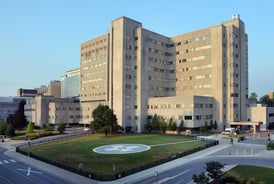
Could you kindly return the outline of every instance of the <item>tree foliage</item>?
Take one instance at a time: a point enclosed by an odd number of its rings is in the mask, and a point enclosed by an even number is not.
[[[65,130],[65,124],[61,122],[60,124],[59,122],[57,129],[61,135]]]
[[[160,125],[160,121],[158,116],[155,114],[154,115],[152,119],[152,130],[157,130],[155,131],[160,130],[160,126],[158,125]]]
[[[34,124],[31,122],[29,122],[27,126],[26,134],[28,135],[29,134],[34,132]]]
[[[94,131],[104,133],[107,135],[109,133],[116,133],[122,128],[118,125],[116,116],[114,113],[112,109],[111,109],[106,105],[102,105],[100,104],[92,113],[93,121],[91,122],[91,126]]]
[[[2,119],[0,122],[0,135],[5,135],[6,133],[7,125],[6,124]]]
[[[26,102],[23,99],[19,104],[17,109],[14,114],[10,114],[7,119],[7,123],[10,124],[12,124],[15,129],[18,129],[25,128],[27,124],[27,122],[26,118],[24,114],[24,106]]]
[[[206,176],[205,172],[201,172],[203,173],[196,175],[195,173],[192,177],[193,181],[198,184],[208,184],[209,180],[210,179]]]
[[[249,100],[252,101],[253,101],[257,102],[258,95],[254,92],[252,92],[249,97]]]
[[[224,168],[224,164],[214,161],[212,161],[207,163],[206,164],[206,171],[208,172],[208,176],[213,179],[215,179],[221,176],[224,172],[221,170]]]
[[[8,124],[7,128],[6,129],[6,133],[5,131],[6,136],[13,137],[15,134],[15,130],[12,124]]]
[[[270,99],[269,95],[264,95],[264,96],[260,98],[260,103],[262,103],[262,104],[267,106],[270,107],[274,107],[274,98],[273,97],[271,98]]]

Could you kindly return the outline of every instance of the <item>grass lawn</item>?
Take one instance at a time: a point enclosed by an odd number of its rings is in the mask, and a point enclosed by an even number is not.
[[[222,178],[229,176],[232,176],[239,179],[243,180],[243,179],[247,180],[251,178],[252,181],[256,180],[255,181],[254,183],[259,184],[273,184],[274,180],[274,169],[267,168],[255,166],[252,166],[240,165],[235,167],[226,173]]]
[[[95,173],[113,174],[118,173],[146,165],[161,159],[159,158],[155,158],[154,155],[166,156],[170,156],[208,144],[208,142],[192,140],[192,137],[161,135],[153,135],[149,134],[141,135],[128,135],[110,136],[106,137],[103,135],[94,134],[96,135],[91,135],[54,142],[44,144],[30,147],[30,151],[36,155],[52,160],[59,163],[65,164],[70,167],[77,168],[79,167],[79,163],[83,163],[83,169],[88,172]],[[127,143],[144,144],[152,146],[150,150],[145,152],[128,154],[112,155],[101,154],[93,152],[93,148],[104,145],[115,144],[125,144]],[[176,143],[178,144],[160,145],[165,143]],[[113,171],[113,164],[115,164],[115,171]],[[23,149],[27,151],[28,147]]]

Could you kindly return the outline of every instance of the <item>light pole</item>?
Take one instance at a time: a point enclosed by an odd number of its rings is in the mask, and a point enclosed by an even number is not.
[[[28,157],[30,157],[30,137],[28,140]]]

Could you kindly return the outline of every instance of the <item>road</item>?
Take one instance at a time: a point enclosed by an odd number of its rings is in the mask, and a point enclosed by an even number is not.
[[[228,169],[236,165],[252,165],[266,167],[274,169],[274,151],[272,155],[265,155],[265,145],[259,144],[252,144],[238,143],[236,144],[230,145],[223,148],[206,156],[201,157],[196,159],[191,157],[186,159],[182,158],[177,161],[182,163],[182,164],[173,168],[162,171],[152,170],[145,176],[136,180],[126,183],[135,184],[139,183],[146,184],[179,184],[183,183],[188,184],[194,183],[192,181],[192,176],[195,174],[199,174],[205,171],[206,162],[215,161],[225,164]]]
[[[7,150],[6,149],[0,147],[0,184],[17,184],[21,183],[28,184],[52,184],[69,183],[69,182],[48,173],[40,170],[35,167],[29,165],[25,163],[23,163],[14,158],[11,158],[7,156],[3,155],[3,152]]]

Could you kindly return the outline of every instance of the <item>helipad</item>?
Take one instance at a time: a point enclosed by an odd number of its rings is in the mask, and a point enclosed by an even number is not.
[[[93,151],[97,153],[104,154],[123,154],[136,153],[146,151],[150,149],[150,146],[142,144],[114,144],[110,145],[106,145],[94,148]]]

